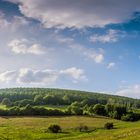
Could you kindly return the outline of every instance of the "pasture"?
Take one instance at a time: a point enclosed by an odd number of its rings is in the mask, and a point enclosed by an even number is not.
[[[140,139],[140,122],[124,122],[108,118],[102,117],[92,117],[76,116],[73,116],[69,117],[1,117],[0,120],[0,140],[55,140],[106,140],[136,140]],[[62,133],[55,134],[48,132],[47,129],[50,124],[56,124],[60,125],[62,129]],[[107,122],[113,122],[115,126],[115,128],[111,130],[105,130],[103,125]],[[89,132],[79,132],[76,128],[80,126],[80,125],[84,125],[88,126],[89,130]]]

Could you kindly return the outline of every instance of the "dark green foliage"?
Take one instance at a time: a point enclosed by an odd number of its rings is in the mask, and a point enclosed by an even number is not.
[[[64,103],[63,97],[56,95],[48,95],[43,98],[45,104],[52,105],[63,105]]]
[[[20,108],[17,106],[15,106],[6,110],[2,109],[0,109],[0,116],[38,116],[36,115],[41,116],[62,116],[67,115],[67,113],[58,109],[47,109],[43,107],[34,107],[30,105],[26,105],[25,107]]]
[[[112,123],[106,123],[104,126],[105,129],[113,129],[114,128],[114,124]]]
[[[127,107],[123,105],[122,107],[122,105],[118,105],[114,104],[114,105],[107,104],[105,107],[105,108],[107,115],[107,116],[111,117],[115,119],[121,119],[122,116],[126,114],[127,114]]]
[[[10,106],[11,104],[11,102],[9,98],[4,98],[1,103],[3,105]]]
[[[94,105],[99,103],[100,104],[106,105],[107,103],[111,104],[115,104],[124,105],[128,107],[140,107],[140,100],[124,97],[109,95],[105,94],[93,93],[81,91],[67,90],[55,89],[37,88],[14,88],[10,89],[0,89],[0,100],[1,102],[4,98],[8,98],[12,103],[26,99],[34,101],[42,104],[61,105],[69,105],[74,102],[77,101],[82,103],[84,107],[85,104],[90,105],[88,106]],[[27,102],[26,106],[28,104]],[[43,100],[42,98],[43,96]]]
[[[67,110],[70,114],[77,115],[82,115],[83,113],[83,109],[81,104],[77,102],[75,102],[71,104],[67,109]]]
[[[36,95],[34,98],[34,103],[38,105],[43,105],[44,104],[43,100],[43,96],[41,95]]]
[[[105,109],[106,111],[108,115],[109,113],[114,111],[114,105],[108,104],[105,106]]]
[[[140,118],[140,114],[131,112],[130,112],[127,114],[122,116],[121,119],[123,121],[138,121]]]
[[[84,132],[88,132],[89,129],[88,126],[84,125],[80,125],[77,129],[79,130],[77,131]]]
[[[0,109],[0,116],[8,116],[9,114],[8,110]]]
[[[117,119],[121,119],[121,116],[127,113],[127,110],[125,106],[114,106],[114,118]]]
[[[15,106],[15,107],[10,108],[7,112],[7,115],[10,116],[19,116],[20,114],[20,108]]]
[[[83,110],[77,106],[73,106],[72,108],[71,106],[71,110],[72,114],[77,115],[82,115],[83,114]]]
[[[110,95],[95,93],[71,90],[52,89],[40,88],[14,88],[12,89],[0,89],[0,98],[1,104],[5,105],[9,108],[5,110],[3,109],[0,110],[0,115],[2,116],[7,115],[11,116],[26,115],[31,115],[52,116],[74,115],[93,115],[95,114],[110,117],[116,119],[121,119],[127,121],[133,121],[138,120],[140,119],[140,115],[138,113],[134,113],[134,108],[136,108],[140,107],[140,100],[124,97]],[[59,109],[50,109],[44,108],[49,105],[52,106],[63,106],[67,105],[68,107],[64,110],[63,111]],[[130,110],[132,110],[131,114]]]
[[[61,132],[61,127],[59,125],[55,124],[51,124],[48,128],[48,131],[53,133],[57,133]]]
[[[96,104],[93,108],[93,112],[96,114],[100,115],[104,115],[102,116],[106,115],[106,113],[105,106],[100,104]]]
[[[100,102],[95,98],[96,99],[92,98],[88,98],[90,99],[84,99],[82,102],[83,105],[90,105],[88,106],[94,105]]]
[[[26,99],[22,99],[24,100],[17,101],[13,103],[12,102],[13,106],[15,106],[24,107],[29,104],[31,105],[35,105],[34,101],[32,100]]]

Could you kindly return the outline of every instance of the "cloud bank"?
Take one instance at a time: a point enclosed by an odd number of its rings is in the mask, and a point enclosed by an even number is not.
[[[13,82],[21,84],[42,84],[49,85],[53,84],[59,79],[63,77],[68,77],[73,80],[77,81],[77,82],[81,80],[86,80],[86,77],[84,73],[84,70],[73,67],[70,68],[62,70],[53,70],[49,69],[41,70],[36,70],[25,68],[21,69],[17,71],[8,71],[1,73],[0,74],[0,82],[3,82],[8,83]]]
[[[70,28],[74,27],[74,28],[95,27],[104,27],[105,25],[112,24],[116,24],[124,22],[132,18],[133,13],[137,11],[140,11],[140,1],[138,0],[86,0],[58,0],[9,0],[5,0],[18,4],[20,12],[27,17],[35,19],[41,22],[46,28],[50,28],[54,27],[59,28]]]
[[[132,85],[134,86],[129,86],[120,90],[115,93],[118,95],[125,96],[133,98],[138,98],[139,100],[140,96],[140,85]]]

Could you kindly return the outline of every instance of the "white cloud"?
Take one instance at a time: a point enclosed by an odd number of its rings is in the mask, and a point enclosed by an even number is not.
[[[19,74],[16,80],[17,80],[17,83],[30,83],[28,84],[33,83],[43,83],[48,85],[53,84],[57,80],[59,76],[57,72],[52,70],[37,70],[25,69],[21,69],[19,72]]]
[[[140,85],[132,85],[134,86],[129,86],[120,90],[115,93],[118,95],[125,96],[135,98],[140,98]]]
[[[10,29],[14,31],[19,30],[21,30],[21,27],[27,27],[29,24],[31,22],[24,17],[22,16],[14,16],[10,22],[9,20],[9,25]]]
[[[100,63],[103,62],[104,58],[103,54],[97,53],[93,52],[95,51],[92,51],[88,52],[87,53],[85,52],[84,54],[91,59],[93,59],[96,63]]]
[[[14,71],[5,71],[7,72],[0,73],[0,81],[2,82],[6,82],[7,83],[12,80],[15,79],[16,75],[16,72]]]
[[[140,1],[138,0],[123,0],[123,3],[122,0],[88,0],[59,0],[31,0],[33,1],[27,0],[6,0],[8,1],[19,4],[19,8],[22,14],[23,14],[27,17],[33,18],[38,20],[47,28],[55,27],[59,28],[63,28],[67,27],[69,28],[73,27],[77,28],[90,27],[102,27],[109,24],[115,24],[124,22],[132,18],[132,14],[136,11],[140,11]]]
[[[24,17],[18,16],[14,16],[13,21],[15,24],[24,25],[28,25],[29,23],[29,21]]]
[[[12,40],[8,45],[11,49],[11,51],[17,54],[31,54],[40,55],[45,53],[45,48],[40,45],[41,44],[36,44],[32,43],[29,41],[25,39],[20,39],[22,40],[14,39],[16,40]]]
[[[5,19],[4,14],[5,13],[0,12],[0,28],[3,28],[8,27],[10,23]]]
[[[99,42],[104,43],[117,42],[118,40],[118,31],[116,30],[109,29],[111,30],[107,31],[107,34],[103,35],[99,35],[97,34],[90,37],[90,41],[93,42]]]
[[[14,82],[20,84],[42,84],[49,85],[54,84],[58,79],[62,78],[67,77],[71,78],[77,82],[81,80],[87,80],[83,70],[73,67],[71,68],[70,68],[62,70],[52,70],[48,69],[42,70],[36,70],[25,68],[21,69],[17,71],[8,71],[1,73],[0,74],[0,81],[3,82],[9,83],[10,82]]]
[[[76,52],[83,56],[85,56],[85,58],[87,58],[95,62],[96,63],[102,63],[104,59],[103,50],[101,50],[99,49],[98,51],[93,49],[90,49],[78,44],[74,44],[70,45],[70,48],[74,50],[74,51],[78,51]]]
[[[82,69],[78,69],[74,67],[70,68],[63,70],[60,71],[60,74],[66,75],[70,76],[76,80],[81,80],[79,79],[83,80],[81,79],[85,80],[86,78],[85,74],[84,76],[84,71]]]
[[[0,28],[2,29],[15,30],[21,27],[22,26],[29,25],[30,21],[28,21],[25,17],[21,16],[15,16],[10,20],[7,19],[5,14],[4,13],[0,11]]]
[[[61,43],[65,43],[70,44],[74,42],[74,39],[69,37],[66,37],[58,36],[57,35],[56,40]]]
[[[116,64],[113,62],[112,62],[107,65],[107,69],[109,69],[113,68]]]
[[[59,36],[55,36],[55,38],[58,42],[59,43],[63,44],[66,48],[67,47],[73,51],[73,53],[75,53],[84,57],[87,59],[89,59],[95,62],[96,63],[102,63],[104,59],[104,53],[103,49],[101,49],[99,48],[98,50],[96,49],[86,47],[78,43],[76,43],[74,39],[69,37]]]

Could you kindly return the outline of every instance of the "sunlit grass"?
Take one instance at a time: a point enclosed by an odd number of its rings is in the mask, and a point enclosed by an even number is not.
[[[5,109],[3,110],[7,109],[6,105],[4,105],[0,104],[0,109]]]
[[[67,109],[66,108],[69,106],[65,105],[43,105],[41,106],[36,106],[39,107],[45,107],[47,109],[58,109],[63,111]]]
[[[6,117],[0,118],[0,139],[5,140],[3,139],[14,140],[51,140],[55,139],[62,140],[136,140],[140,139],[140,122],[124,122],[111,119],[107,118],[99,117],[96,118],[79,116],[72,116],[70,117]],[[58,134],[54,134],[47,132],[47,127],[51,124],[55,124],[53,123],[60,125],[62,128],[62,133]],[[88,126],[91,131],[89,132],[79,132],[74,128],[76,128],[82,124]],[[106,122],[113,122],[115,126],[115,129],[109,130],[105,130],[103,127]]]

